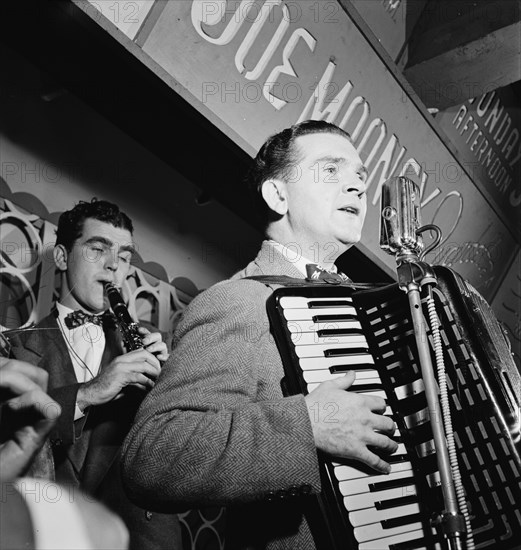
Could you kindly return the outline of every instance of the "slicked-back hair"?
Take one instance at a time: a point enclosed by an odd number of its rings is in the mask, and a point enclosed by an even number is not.
[[[253,161],[247,174],[246,179],[256,212],[259,217],[264,229],[271,222],[278,219],[278,214],[271,210],[262,197],[262,186],[264,182],[274,178],[287,182],[289,178],[296,177],[295,168],[299,161],[298,150],[295,146],[295,140],[303,135],[325,133],[336,134],[346,138],[351,144],[352,141],[348,133],[334,124],[323,121],[307,120],[292,126],[268,138],[261,148]]]
[[[105,201],[94,198],[89,202],[85,201],[81,201],[77,204],[71,210],[63,212],[60,216],[56,233],[56,245],[62,245],[70,252],[76,240],[81,237],[83,230],[85,220],[90,218],[111,224],[115,227],[127,230],[132,234],[133,232],[133,224],[129,217],[119,209],[118,205]]]

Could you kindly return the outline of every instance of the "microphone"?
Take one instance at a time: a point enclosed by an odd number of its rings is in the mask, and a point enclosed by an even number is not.
[[[423,257],[441,242],[441,229],[433,224],[421,226],[420,213],[420,193],[415,183],[406,177],[400,176],[391,178],[383,183],[381,196],[380,247],[388,253],[395,256],[399,288],[407,293],[410,309],[410,321],[413,327],[420,368],[429,412],[437,464],[440,477],[444,509],[436,518],[437,528],[449,542],[448,548],[458,550],[464,547],[461,542],[465,529],[465,517],[461,511],[466,508],[461,484],[455,482],[453,472],[458,470],[450,414],[443,362],[443,347],[432,289],[437,283],[436,274],[432,266],[423,261]],[[431,229],[437,235],[434,241],[425,251],[421,232]],[[433,356],[436,360],[438,375],[436,379],[433,367]],[[432,351],[427,331],[429,324],[433,343]],[[427,286],[426,300],[422,300],[421,290]],[[449,455],[449,443],[452,450]]]
[[[380,247],[389,254],[395,255],[398,262],[404,259],[411,261],[417,260],[424,247],[423,239],[418,231],[421,227],[420,204],[420,194],[417,185],[411,180],[402,176],[389,178],[382,186],[381,199],[380,238]]]

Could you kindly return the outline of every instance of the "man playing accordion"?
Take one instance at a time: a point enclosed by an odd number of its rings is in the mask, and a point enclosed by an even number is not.
[[[366,211],[366,170],[347,133],[327,122],[308,121],[296,125],[268,139],[254,161],[248,177],[259,213],[264,218],[266,238],[256,258],[239,273],[197,296],[187,309],[174,335],[174,351],[142,405],[124,445],[124,477],[130,493],[143,504],[203,506],[223,505],[228,508],[226,547],[237,549],[312,549],[316,546],[302,511],[308,496],[321,492],[317,450],[337,456],[353,459],[383,474],[391,469],[384,457],[396,451],[398,445],[389,437],[396,430],[392,419],[384,415],[385,399],[349,391],[355,377],[353,373],[322,383],[307,395],[284,397],[280,384],[284,374],[282,362],[271,332],[265,304],[273,289],[247,277],[262,275],[288,276],[301,279],[318,277],[322,269],[331,270],[327,276],[347,279],[345,275],[334,273],[334,260],[360,240]]]

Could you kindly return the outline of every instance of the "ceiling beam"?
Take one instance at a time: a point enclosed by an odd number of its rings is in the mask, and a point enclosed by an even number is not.
[[[442,110],[489,91],[506,86],[521,80],[521,22],[519,2],[511,0],[472,2],[467,0],[431,1],[425,9],[409,41],[408,48],[409,59],[404,74],[413,88],[427,107]]]

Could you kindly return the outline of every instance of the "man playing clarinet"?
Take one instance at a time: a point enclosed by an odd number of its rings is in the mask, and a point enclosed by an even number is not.
[[[335,273],[334,260],[360,240],[366,211],[366,170],[347,133],[330,123],[309,121],[291,127],[268,139],[255,158],[248,179],[255,196],[258,213],[263,216],[266,238],[256,258],[241,272],[197,296],[187,309],[174,335],[174,352],[164,366],[155,385],[142,404],[124,446],[124,479],[133,497],[145,503],[183,503],[190,506],[225,505],[228,509],[226,545],[234,549],[313,549],[316,545],[303,512],[307,497],[321,492],[317,450],[336,456],[353,459],[381,473],[389,473],[390,465],[383,457],[397,450],[397,445],[390,437],[396,428],[392,419],[384,415],[385,399],[349,391],[355,378],[353,373],[322,383],[307,395],[283,396],[281,382],[285,372],[271,331],[265,305],[274,288],[247,277],[266,275],[303,279],[319,277],[322,269],[331,271],[326,277],[348,280],[346,275]]]
[[[132,221],[116,204],[94,199],[90,202],[82,202],[60,216],[53,259],[61,276],[60,296],[55,309],[35,327],[19,333],[11,342],[13,356],[45,369],[49,375],[48,392],[61,407],[62,413],[50,437],[57,481],[73,490],[78,488],[95,497],[118,513],[126,523],[131,535],[130,548],[148,549],[179,548],[179,524],[176,516],[156,513],[136,507],[127,498],[122,488],[118,459],[122,442],[131,425],[136,409],[146,392],[153,387],[161,368],[161,362],[168,358],[167,348],[159,332],[152,333],[143,327],[138,328],[142,345],[140,349],[126,350],[113,316],[108,313],[109,306],[105,290],[106,285],[121,286],[129,272],[134,246]]]

